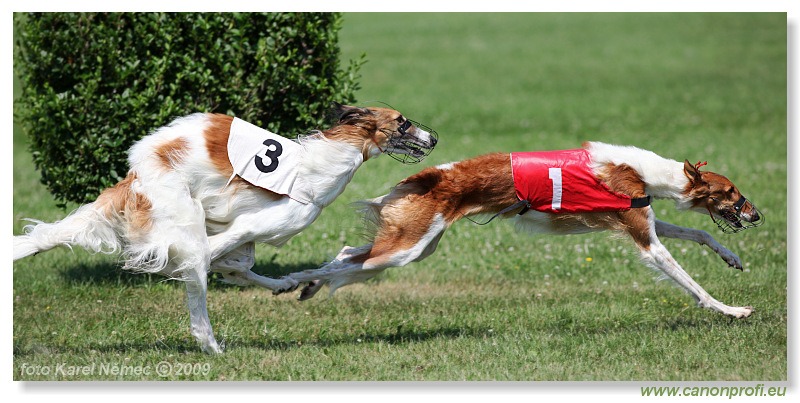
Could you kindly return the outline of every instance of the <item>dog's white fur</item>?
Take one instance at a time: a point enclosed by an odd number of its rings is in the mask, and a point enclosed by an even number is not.
[[[300,300],[311,298],[326,282],[333,292],[339,287],[368,279],[388,268],[421,260],[433,253],[446,228],[463,216],[484,213],[495,213],[516,201],[508,154],[490,154],[484,156],[427,169],[403,181],[387,195],[365,202],[367,216],[376,222],[377,230],[373,243],[357,248],[345,247],[333,261],[316,270],[290,274],[285,278],[308,284],[301,293]],[[607,230],[614,230],[630,235],[639,248],[642,261],[672,280],[688,292],[700,306],[737,318],[748,317],[753,311],[752,307],[731,307],[716,300],[691,278],[659,240],[659,236],[687,240],[708,246],[728,264],[741,270],[742,264],[738,256],[724,247],[705,231],[677,226],[656,219],[654,209],[650,206],[619,213],[591,213],[557,215],[533,210],[512,217],[519,228],[532,233],[562,235]],[[656,198],[674,200],[677,208],[721,216],[721,212],[730,208],[741,195],[728,179],[712,172],[701,172],[687,161],[683,163],[661,157],[652,152],[637,148],[590,142],[585,145],[591,156],[593,172],[615,191],[634,197],[649,195]],[[738,217],[747,222],[759,220],[757,209],[748,200]]]
[[[256,241],[279,247],[314,222],[322,210],[341,194],[363,161],[379,155],[404,119],[399,112],[384,108],[357,108],[339,105],[337,112],[340,120],[328,131],[318,132],[298,140],[305,152],[298,173],[315,190],[311,203],[305,204],[254,186],[240,179],[232,181],[232,169],[227,159],[227,150],[212,144],[227,144],[231,117],[200,113],[181,118],[143,138],[130,149],[128,178],[104,192],[95,202],[84,205],[62,220],[54,223],[35,222],[25,228],[25,235],[14,236],[14,260],[59,246],[79,246],[94,252],[123,252],[126,269],[155,273],[185,281],[191,320],[191,332],[205,351],[213,353],[222,351],[213,334],[206,307],[207,276],[209,271],[221,273],[225,281],[240,285],[257,285],[273,290],[296,286],[292,279],[270,279],[252,272]],[[428,132],[412,126],[406,133],[431,146],[436,142]]]

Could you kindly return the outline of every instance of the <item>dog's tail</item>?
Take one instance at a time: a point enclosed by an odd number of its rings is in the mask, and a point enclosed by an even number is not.
[[[381,219],[380,215],[381,211],[384,206],[384,199],[389,195],[387,194],[376,198],[364,200],[360,200],[352,203],[352,205],[362,217],[365,225],[365,238],[374,238],[375,233],[380,225]]]
[[[111,253],[119,250],[120,246],[117,235],[111,222],[96,207],[96,202],[82,206],[63,219],[52,223],[47,223],[37,220],[29,219],[33,224],[25,226],[23,235],[15,236],[13,246],[13,258],[16,260],[63,245],[71,248],[73,245],[80,246],[92,252],[100,252]]]
[[[122,250],[121,236],[129,236],[129,227],[142,214],[147,214],[148,206],[142,206],[137,201],[136,193],[130,187],[136,175],[132,173],[115,186],[104,191],[95,202],[83,205],[61,220],[51,223],[29,219],[33,224],[25,226],[23,235],[14,236],[13,257],[16,260],[60,246],[79,246],[91,252],[113,253]]]

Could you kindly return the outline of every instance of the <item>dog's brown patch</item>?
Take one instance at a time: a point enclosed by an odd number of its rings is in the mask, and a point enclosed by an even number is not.
[[[378,228],[373,246],[370,252],[349,259],[358,263],[369,260],[376,265],[389,258],[395,253],[412,248],[428,233],[436,215],[441,214],[447,226],[465,216],[483,213],[496,213],[518,201],[514,190],[509,153],[494,153],[455,163],[448,169],[433,167],[425,169],[398,184],[389,195],[385,197],[377,212]]]
[[[212,114],[208,114],[209,123],[205,130],[204,135],[206,146],[210,161],[220,174],[227,178],[233,177],[233,168],[230,162],[227,146],[230,133],[230,128],[234,118],[230,116],[222,114]],[[265,194],[273,200],[279,199],[283,196],[263,188],[252,185],[236,174],[228,184],[236,189],[244,188],[257,189]]]
[[[188,141],[184,138],[177,138],[173,140],[162,144],[156,148],[155,153],[161,163],[162,167],[166,169],[171,169],[182,161],[186,154],[186,151],[188,147]]]
[[[414,201],[415,207],[424,210],[428,208],[441,212],[448,224],[469,215],[485,213],[495,213],[517,202],[511,170],[510,154],[506,153],[493,153],[455,163],[448,169],[428,168],[408,178],[399,184],[395,190],[406,195],[409,201]]]
[[[648,209],[653,208],[649,206],[648,207],[632,209],[631,210],[619,213],[621,227],[620,229],[628,233],[637,245],[643,250],[649,250],[651,243],[651,235],[650,237],[651,226],[647,214]]]
[[[445,215],[447,222],[451,223],[463,217],[470,215],[487,213],[494,214],[519,201],[514,186],[510,157],[509,153],[493,153],[470,159],[453,165],[452,169],[443,171],[446,178],[444,185],[438,195],[440,199],[456,198],[456,205],[452,212]],[[518,212],[514,211],[507,214],[512,215]]]
[[[598,178],[609,187],[612,191],[626,195],[632,198],[646,197],[646,184],[637,171],[633,168],[626,164],[617,165],[609,163],[597,173]]]
[[[227,147],[228,141],[230,134],[230,129],[233,117],[221,114],[208,114],[208,125],[204,133],[206,145],[210,160],[212,164],[222,175],[230,177],[233,173],[233,169],[229,159]]]
[[[652,207],[643,207],[615,213],[611,213],[597,217],[607,222],[606,227],[610,229],[620,230],[629,234],[640,248],[647,250],[650,246],[650,226],[647,216],[647,210]],[[626,195],[632,198],[646,197],[646,184],[637,171],[627,164],[614,165],[610,163],[598,172],[598,178],[606,184],[612,191]]]
[[[134,191],[132,188],[133,181],[137,180],[137,175],[133,172],[129,172],[125,178],[113,187],[106,189],[98,198],[95,203],[99,206],[104,216],[109,219],[118,219],[125,222],[128,227],[129,237],[134,237],[148,232],[152,227],[152,219],[151,215],[152,203],[145,195]]]

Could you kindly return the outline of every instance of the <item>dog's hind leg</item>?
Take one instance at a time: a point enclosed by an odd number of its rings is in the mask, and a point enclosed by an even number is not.
[[[215,273],[220,273],[223,277],[222,282],[242,286],[248,286],[253,284],[242,275],[250,270],[255,264],[255,242],[248,242],[211,262],[211,271]]]
[[[209,353],[221,353],[222,351],[214,336],[207,308],[207,278],[211,260],[211,253],[206,232],[204,208],[199,200],[192,198],[189,187],[182,183],[183,178],[174,172],[160,173],[142,179],[141,190],[151,202],[148,210],[153,218],[147,238],[131,247],[143,252],[135,254],[151,269],[173,278],[179,279],[185,283],[187,295],[186,302],[190,314],[191,332],[203,351]],[[143,266],[135,261],[131,267]],[[157,264],[150,264],[149,261],[164,262]]]
[[[738,256],[726,248],[713,238],[710,234],[705,231],[696,229],[677,226],[657,219],[655,222],[656,233],[659,237],[663,237],[687,240],[695,242],[701,245],[706,245],[716,253],[730,266],[743,271],[742,263]]]
[[[427,226],[417,227],[396,226],[384,224],[375,239],[375,243],[357,248],[345,247],[340,253],[335,260],[318,269],[291,274],[286,276],[299,283],[310,283],[301,293],[300,300],[310,299],[324,284],[328,284],[333,292],[340,287],[354,283],[364,281],[378,274],[387,268],[404,266],[412,262],[419,261],[425,258],[434,252],[438,243],[449,224],[440,213],[436,213],[430,218]]]
[[[294,281],[298,284],[306,283],[297,300],[304,301],[311,298],[325,285],[330,285],[332,294],[337,289],[345,285],[365,281],[375,276],[390,266],[365,268],[364,263],[368,258],[372,245],[367,245],[357,248],[346,246],[343,250],[367,250],[361,254],[340,258],[342,253],[334,260],[317,269],[291,274],[285,277]],[[292,287],[275,292],[275,294],[292,291],[297,287]]]
[[[733,307],[726,305],[715,299],[698,284],[689,275],[677,262],[659,240],[657,236],[655,216],[651,207],[635,209],[621,214],[626,229],[633,238],[640,250],[642,259],[645,264],[662,272],[685,290],[695,299],[699,306],[719,312],[732,317],[741,318],[749,317],[754,310],[751,306],[739,307]]]
[[[334,259],[332,262],[320,269],[323,269],[327,266],[336,262],[345,262],[356,256],[361,255],[370,251],[373,245],[371,244],[360,247],[355,247],[345,246]],[[305,287],[301,291],[300,295],[298,298],[299,301],[304,301],[313,297],[324,285],[328,284],[328,280],[323,280],[315,279],[308,282]]]
[[[289,279],[274,279],[262,276],[251,271],[255,263],[255,242],[247,242],[215,260],[211,264],[211,271],[222,274],[225,283],[243,286],[257,285],[270,290],[291,288],[295,288],[299,284]]]
[[[337,259],[317,270],[291,274],[287,276],[301,283],[313,282],[301,295],[302,299],[310,298],[322,284],[314,281],[328,282],[332,292],[339,287],[368,278],[389,267],[399,267],[425,258],[434,252],[444,232],[452,223],[465,216],[486,213],[497,213],[519,201],[515,193],[508,154],[497,153],[456,164],[428,168],[398,184],[389,194],[363,203],[367,219],[377,225],[373,245],[364,246],[362,251],[344,249],[345,259]]]

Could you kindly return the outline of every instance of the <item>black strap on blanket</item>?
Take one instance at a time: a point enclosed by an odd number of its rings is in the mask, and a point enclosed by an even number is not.
[[[631,199],[631,208],[640,208],[649,206],[651,203],[651,196],[644,196],[646,197],[635,198]]]
[[[529,211],[531,206],[530,202],[526,200],[521,200],[505,208],[491,217],[490,219],[482,223],[477,222],[468,217],[465,217],[469,220],[478,225],[484,225],[488,224],[497,217],[522,207],[522,208],[518,213],[518,215],[522,215]],[[631,208],[640,208],[649,206],[651,203],[651,196],[644,196],[646,197],[634,198],[631,199]]]
[[[517,215],[522,215],[530,209],[531,205],[529,201],[525,200],[521,200],[505,208],[491,217],[490,219],[483,223],[479,223],[475,221],[468,217],[465,217],[469,220],[478,225],[485,225],[489,223],[497,217],[512,211],[518,208],[522,207],[522,210]]]

